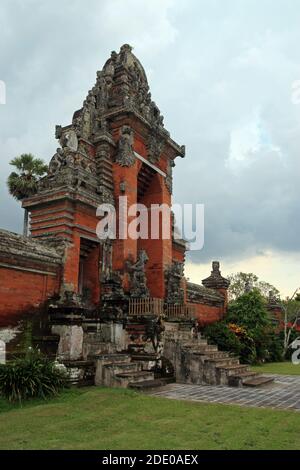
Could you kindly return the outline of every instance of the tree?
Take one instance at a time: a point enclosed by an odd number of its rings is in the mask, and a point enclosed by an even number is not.
[[[245,293],[229,304],[226,320],[230,328],[238,334],[243,347],[241,353],[241,357],[246,362],[262,361],[278,359],[282,358],[282,347],[271,321],[267,309],[267,303],[265,299],[258,289],[255,288],[249,292]]]
[[[279,296],[279,291],[273,286],[267,282],[259,280],[258,276],[252,273],[238,272],[240,273],[232,274],[227,278],[230,280],[230,286],[228,292],[229,296],[229,300],[235,300],[239,297],[244,294],[246,284],[249,283],[253,287],[259,290],[263,297],[268,298],[269,292],[272,290],[275,296]]]
[[[227,322],[236,324],[244,327],[250,330],[258,329],[263,328],[270,325],[270,319],[266,307],[266,302],[262,295],[258,289],[254,288],[251,292],[245,293],[234,301],[229,305],[227,314],[226,319]]]
[[[283,343],[284,355],[286,355],[293,341],[291,341],[292,332],[295,331],[297,325],[300,318],[300,302],[299,293],[300,287],[294,293],[291,298],[288,298],[280,303],[281,308],[283,313]]]
[[[10,194],[19,201],[31,196],[36,193],[39,179],[48,171],[48,167],[42,159],[35,158],[32,154],[23,154],[11,160],[10,165],[15,167],[17,171],[13,171],[9,176],[7,180],[7,184]],[[28,212],[25,208],[24,217],[23,235],[28,236]]]

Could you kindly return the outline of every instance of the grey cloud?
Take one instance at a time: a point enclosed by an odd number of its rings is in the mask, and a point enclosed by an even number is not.
[[[0,78],[7,83],[7,105],[0,107],[0,145],[1,159],[0,192],[0,218],[2,227],[19,231],[22,223],[22,213],[17,203],[9,198],[4,182],[10,170],[8,163],[11,158],[24,151],[29,151],[49,160],[57,146],[54,137],[54,124],[69,122],[74,111],[80,107],[87,91],[94,83],[96,70],[100,69],[112,50],[127,42],[131,43],[146,69],[153,96],[165,117],[166,126],[177,141],[187,145],[187,158],[177,162],[175,173],[175,202],[203,202],[206,207],[205,246],[201,252],[189,254],[194,262],[204,262],[212,258],[240,258],[272,249],[291,252],[300,250],[299,175],[300,106],[291,104],[291,87],[294,80],[300,79],[300,5],[294,0],[230,0],[151,1],[146,0],[62,1],[42,2],[35,0],[2,0],[0,8],[0,38],[2,46],[0,53]],[[251,128],[248,135],[235,132],[250,124],[255,111],[259,113],[264,142],[253,150]],[[236,142],[235,148],[245,151],[246,162],[235,161],[236,169],[228,166],[232,140],[237,134],[242,142]]]

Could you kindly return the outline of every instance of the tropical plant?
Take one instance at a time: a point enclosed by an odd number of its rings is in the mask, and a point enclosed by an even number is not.
[[[250,292],[246,293],[230,303],[228,309],[226,318],[222,321],[209,326],[205,328],[204,334],[222,349],[238,355],[243,363],[253,363],[266,361],[281,360],[282,356],[282,348],[279,337],[274,328],[269,317],[266,307],[266,301],[258,290],[255,289]]]
[[[227,351],[231,352],[239,356],[241,351],[241,345],[239,340],[237,336],[228,326],[225,321],[220,321],[211,324],[205,327],[204,332],[205,337],[220,348],[220,350]]]
[[[266,302],[261,294],[258,289],[254,289],[251,291],[246,293],[239,297],[234,301],[229,304],[228,309],[226,320],[230,323],[234,323],[238,325],[246,328],[252,330],[256,328],[263,328],[270,325],[271,323],[266,307]]]
[[[46,173],[48,168],[44,161],[35,157],[31,154],[23,154],[11,160],[10,164],[16,168],[9,176],[7,180],[7,184],[10,194],[19,201],[31,196],[36,193],[39,179]],[[24,216],[24,222],[23,233],[26,237],[28,233],[28,212],[25,207]]]
[[[227,277],[230,281],[230,286],[228,292],[229,300],[235,300],[239,297],[244,294],[246,283],[250,284],[254,288],[258,289],[263,297],[268,298],[269,292],[272,291],[275,296],[279,296],[279,291],[273,285],[269,283],[264,281],[260,281],[258,277],[255,274],[251,273],[238,272]]]
[[[56,363],[43,356],[37,351],[31,349],[25,358],[20,359],[4,364],[0,364],[0,395],[12,402],[27,400],[31,398],[41,398],[46,399],[47,397],[57,395],[67,384],[67,376],[63,369],[58,367]]]

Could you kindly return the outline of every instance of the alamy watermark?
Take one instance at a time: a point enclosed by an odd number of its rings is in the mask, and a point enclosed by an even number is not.
[[[0,105],[5,105],[6,103],[6,85],[4,81],[0,80]]]
[[[298,337],[298,338],[294,340],[290,347],[294,350],[295,350],[292,355],[292,363],[295,365],[300,365],[300,337]]]
[[[113,239],[125,240],[126,239],[139,240],[166,240],[171,239],[180,240],[184,239],[188,244],[191,251],[201,250],[204,245],[204,204],[175,204],[171,207],[166,204],[152,204],[148,207],[141,203],[129,205],[127,196],[120,196],[117,207],[111,204],[101,204],[97,209],[96,215],[101,219],[97,225],[96,233],[100,240]],[[174,215],[174,223],[172,223],[173,217],[172,212]]]
[[[0,340],[0,364],[5,364],[6,360],[6,343],[4,341]]]

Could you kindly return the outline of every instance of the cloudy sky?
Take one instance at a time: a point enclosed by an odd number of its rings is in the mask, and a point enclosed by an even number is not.
[[[174,198],[177,203],[205,203],[205,245],[203,250],[189,254],[186,272],[192,281],[198,282],[209,273],[211,259],[220,259],[224,275],[237,271],[255,272],[261,279],[271,282],[286,295],[300,285],[300,102],[300,46],[300,0],[51,0],[0,0],[0,79],[6,83],[8,103],[0,106],[0,226],[20,233],[22,225],[22,212],[18,204],[8,196],[5,181],[10,171],[9,160],[22,152],[30,152],[49,161],[57,146],[54,136],[55,124],[69,124],[73,111],[80,107],[87,92],[95,82],[96,70],[100,70],[112,50],[118,50],[123,43],[130,43],[145,68],[153,96],[165,117],[165,124],[175,140],[188,148],[186,158],[176,162]]]

